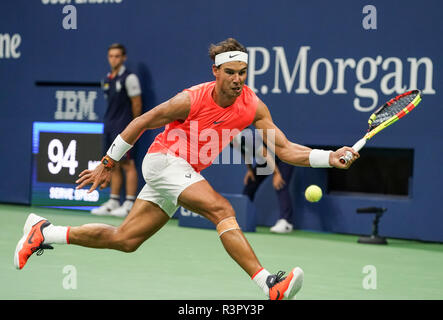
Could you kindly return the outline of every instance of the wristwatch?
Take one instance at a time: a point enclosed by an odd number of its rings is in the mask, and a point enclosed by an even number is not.
[[[112,169],[115,165],[115,161],[107,155],[106,155],[102,158],[101,162],[104,166],[105,168]]]

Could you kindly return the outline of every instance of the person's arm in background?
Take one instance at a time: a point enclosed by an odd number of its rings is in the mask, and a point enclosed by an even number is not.
[[[142,102],[141,95],[137,95],[139,96],[131,97],[131,101],[132,107],[133,118],[135,118],[141,115],[142,111]]]
[[[263,156],[266,160],[266,162],[269,167],[272,172],[273,170],[273,181],[272,179],[274,189],[279,190],[283,188],[286,184],[275,161],[275,155],[272,155],[269,151],[264,144],[261,144],[259,148],[257,150],[257,154],[263,155]]]
[[[285,183],[275,162],[275,159],[264,145],[262,142],[256,149],[255,156],[258,156],[263,159],[270,168],[273,173],[273,185],[276,190],[279,190],[284,187]],[[241,137],[241,133],[235,137],[231,143],[231,146],[236,149],[241,153],[243,159],[246,160],[246,154],[251,152],[247,146],[243,143]],[[247,171],[244,177],[244,185],[248,184],[249,180],[255,181],[255,172],[253,165],[249,163],[246,163]]]
[[[240,133],[234,137],[230,144],[230,145],[233,149],[237,149],[240,153],[247,166],[247,170],[243,181],[244,185],[247,185],[249,180],[255,181],[254,167],[250,162],[249,164],[247,160],[246,153],[250,154],[250,150],[245,150],[247,149],[246,145],[242,141],[242,134]]]
[[[131,101],[133,118],[135,119],[136,117],[140,116],[142,112],[142,108],[141,89],[140,84],[138,78],[135,74],[130,74],[126,79],[125,84],[126,90]]]

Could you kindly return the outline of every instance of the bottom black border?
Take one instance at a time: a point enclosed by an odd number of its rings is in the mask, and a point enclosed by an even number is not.
[[[392,311],[396,318],[403,315],[411,316],[414,311],[422,313],[442,310],[443,300],[322,300],[268,301],[246,300],[239,301],[221,300],[91,300],[1,300],[2,311],[6,314],[7,309],[17,312],[22,316],[37,312],[44,312],[44,318],[57,318],[69,316],[96,317],[101,320],[106,316],[115,317],[122,313],[127,316],[140,315],[145,319],[276,319],[279,315],[295,319],[305,315],[314,316],[349,318],[355,319],[356,317],[388,315],[386,312]]]

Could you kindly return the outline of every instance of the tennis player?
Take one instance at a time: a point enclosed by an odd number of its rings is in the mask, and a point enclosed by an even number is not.
[[[135,143],[144,131],[165,126],[164,131],[157,136],[148,151],[142,164],[142,171],[146,184],[139,194],[130,212],[120,226],[116,227],[104,224],[89,224],[73,227],[55,226],[42,217],[30,213],[25,223],[23,236],[17,244],[14,260],[16,268],[22,269],[31,255],[44,249],[51,248],[51,244],[72,244],[94,248],[105,248],[132,252],[167,223],[178,207],[182,206],[205,217],[215,224],[220,240],[227,252],[271,300],[292,299],[303,285],[303,270],[295,266],[285,277],[283,272],[272,274],[262,266],[237,223],[235,213],[228,200],[215,191],[199,172],[208,167],[235,135],[251,124],[264,131],[263,138],[268,147],[274,145],[275,153],[282,161],[299,166],[348,168],[360,155],[351,148],[344,147],[334,151],[312,149],[289,141],[273,122],[268,108],[246,84],[248,56],[246,48],[232,37],[208,48],[213,63],[212,70],[215,80],[186,89],[167,101],[134,119],[115,140],[102,160],[101,164],[94,169],[81,172],[77,181],[79,189],[91,184],[89,193],[98,187],[103,188],[108,185],[113,167]],[[338,160],[349,150],[354,157],[344,165]]]

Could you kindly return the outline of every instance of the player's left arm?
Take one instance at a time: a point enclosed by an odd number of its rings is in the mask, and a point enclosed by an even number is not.
[[[294,143],[288,140],[284,133],[274,124],[272,117],[267,106],[260,100],[259,100],[254,121],[252,122],[256,128],[263,130],[263,139],[268,148],[272,150],[279,159],[294,166],[311,166],[310,155],[313,149],[309,148],[309,147]],[[346,151],[350,151],[354,156],[353,160],[358,158],[359,154],[349,147],[343,147],[335,151],[329,152],[329,165],[336,168],[347,169],[353,161],[347,164],[343,164],[339,161],[341,156],[345,155]]]

